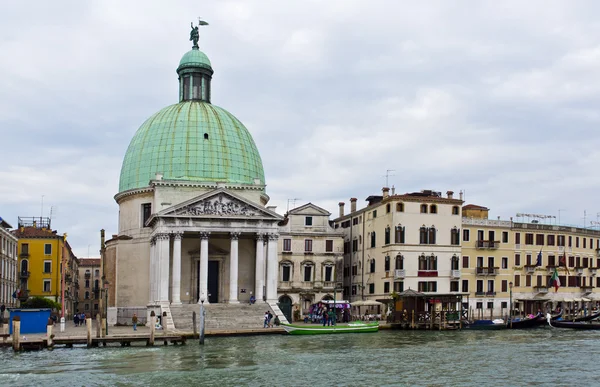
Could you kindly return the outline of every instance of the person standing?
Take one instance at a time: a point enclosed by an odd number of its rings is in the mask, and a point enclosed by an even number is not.
[[[137,331],[137,327],[138,319],[137,315],[134,312],[132,319],[133,330],[136,331]]]
[[[270,312],[266,311],[264,317],[264,323],[263,327],[266,328],[268,327],[269,319],[269,313]]]
[[[268,312],[268,327],[271,328],[273,327],[272,318],[273,320],[273,315],[269,310]]]

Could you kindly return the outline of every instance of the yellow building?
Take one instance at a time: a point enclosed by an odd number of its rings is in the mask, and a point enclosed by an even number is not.
[[[19,227],[11,232],[18,238],[20,290],[19,295],[20,301],[25,301],[30,297],[44,297],[62,304],[62,292],[63,288],[62,275],[62,264],[65,263],[64,276],[65,274],[64,289],[65,311],[66,316],[71,316],[77,300],[78,292],[78,261],[65,238],[65,235],[61,235],[50,229],[50,218],[27,218],[19,217]]]
[[[535,220],[528,222],[516,222],[511,220],[488,219],[488,208],[467,204],[463,209],[462,262],[462,291],[469,293],[469,308],[472,318],[507,316],[511,300],[515,313],[526,314],[560,309],[569,313],[581,313],[596,307],[600,298],[600,277],[596,276],[600,261],[600,231],[576,227],[552,224],[542,224]],[[561,285],[556,290],[550,278],[556,269]]]

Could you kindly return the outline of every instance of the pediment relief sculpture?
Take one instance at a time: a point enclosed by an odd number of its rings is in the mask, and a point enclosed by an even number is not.
[[[218,216],[246,216],[248,217],[262,215],[257,209],[252,207],[247,204],[230,197],[222,195],[205,199],[185,207],[176,210],[176,215],[184,215],[199,216],[203,215]]]

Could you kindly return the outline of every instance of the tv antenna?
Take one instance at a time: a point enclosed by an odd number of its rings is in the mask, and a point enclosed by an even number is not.
[[[287,199],[287,207],[286,212],[289,212],[290,202],[292,202],[292,208],[295,208],[296,202],[298,200],[302,200],[299,198],[294,198],[292,199]]]
[[[389,178],[390,176],[394,176],[396,175],[389,173],[391,172],[395,172],[395,170],[392,170],[388,169],[387,171],[386,169],[386,174],[384,176],[386,179],[386,183],[385,187],[388,188],[389,188]]]

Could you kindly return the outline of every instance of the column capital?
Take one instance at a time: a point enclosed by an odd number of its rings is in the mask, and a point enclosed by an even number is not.
[[[278,240],[279,236],[279,234],[273,233],[269,233],[268,236],[268,240],[270,241],[274,241]]]
[[[210,235],[210,232],[206,231],[202,231],[204,232],[200,232],[200,235],[201,239],[206,240],[208,240]]]
[[[172,234],[175,240],[181,240],[183,236],[183,232],[173,232]]]
[[[257,232],[255,236],[255,239],[258,241],[263,241],[265,237],[265,234],[261,232]]]
[[[242,232],[231,232],[230,234],[230,238],[233,240],[238,240],[241,233]]]
[[[170,235],[167,233],[159,233],[155,235],[156,240],[166,240],[170,239]]]
[[[151,246],[157,245],[156,244],[156,236],[152,236],[150,239],[150,242]]]

